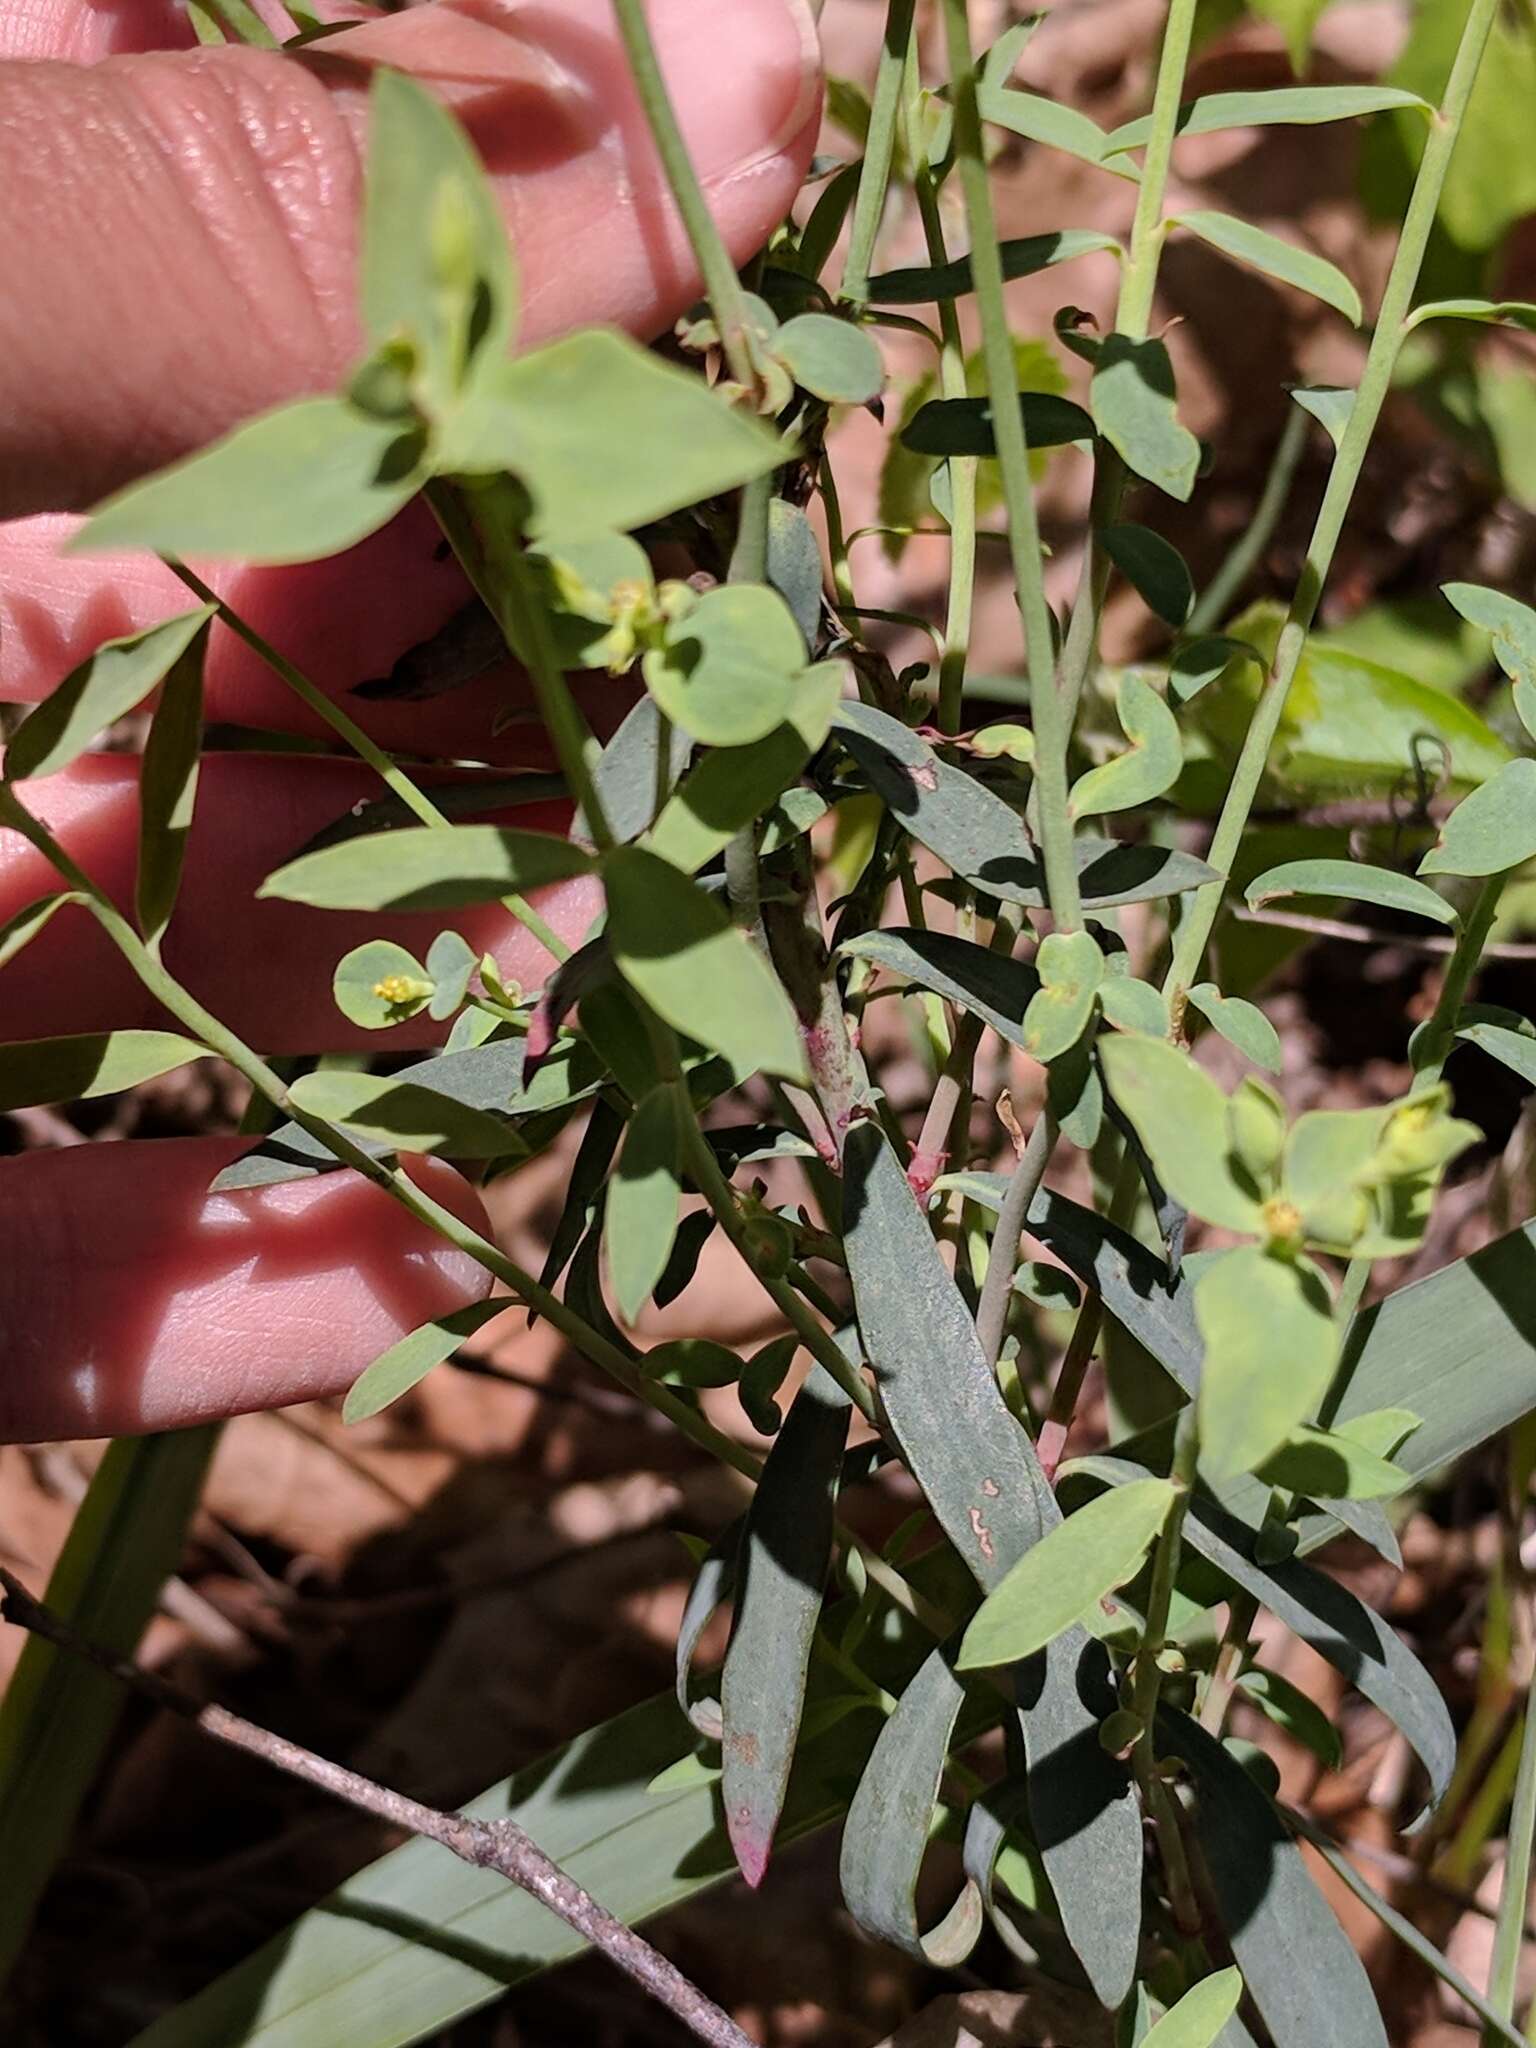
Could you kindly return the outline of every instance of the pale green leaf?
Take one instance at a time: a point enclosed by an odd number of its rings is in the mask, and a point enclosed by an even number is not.
[[[666,717],[705,745],[732,748],[763,739],[790,715],[796,683],[804,667],[804,642],[791,610],[777,592],[762,585],[732,583],[707,592],[687,614],[668,629],[664,646],[647,652],[641,666],[647,688]]]
[[[1433,889],[1407,875],[1359,862],[1337,859],[1306,859],[1287,862],[1265,871],[1248,883],[1244,898],[1251,909],[1287,897],[1341,898],[1388,910],[1425,917],[1443,925],[1454,925],[1459,921],[1455,907]]]
[[[392,1149],[470,1159],[507,1157],[526,1150],[517,1134],[496,1115],[441,1094],[419,1081],[347,1071],[318,1071],[300,1077],[290,1088],[290,1099],[297,1108],[313,1116],[345,1125],[349,1130]]]
[[[58,910],[69,904],[83,904],[86,899],[76,892],[68,891],[44,896],[25,905],[0,927],[0,968],[9,963],[45,928]]]
[[[344,1423],[355,1423],[372,1417],[412,1390],[427,1374],[458,1350],[465,1339],[507,1309],[507,1301],[499,1298],[474,1303],[417,1327],[373,1361],[352,1385],[345,1398],[342,1413]]]
[[[1338,1770],[1344,1760],[1340,1735],[1319,1704],[1292,1682],[1256,1665],[1240,1673],[1237,1688],[1275,1724],[1314,1753],[1327,1769]]]
[[[1104,957],[1091,933],[1081,931],[1073,933],[1052,933],[1038,947],[1035,964],[1041,982],[1024,1015],[1023,1046],[1036,1059],[1049,1063],[1077,1043],[1088,1023],[1104,972]]]
[[[140,776],[140,822],[135,906],[141,931],[149,944],[157,947],[171,919],[179,888],[198,787],[203,710],[203,675],[208,633],[205,625],[170,668],[146,740]]]
[[[1316,85],[1203,95],[1179,108],[1177,133],[1181,137],[1264,125],[1308,125],[1331,122],[1394,109],[1415,109],[1427,115],[1431,110],[1420,96],[1396,87],[1373,85]],[[1144,147],[1151,134],[1151,116],[1143,116],[1111,132],[1104,141],[1107,152]]]
[[[450,909],[496,900],[510,892],[525,893],[593,871],[594,856],[572,842],[552,835],[481,825],[451,827],[411,827],[349,840],[297,859],[276,870],[260,887],[258,895],[329,909],[396,911]]]
[[[1259,1204],[1234,1181],[1228,1163],[1227,1099],[1215,1082],[1198,1067],[1188,1053],[1162,1040],[1125,1036],[1104,1040],[1100,1053],[1110,1091],[1135,1128],[1165,1189],[1184,1207],[1209,1220],[1239,1231],[1257,1232],[1263,1227]]]
[[[1183,762],[1183,746],[1176,720],[1159,693],[1132,669],[1121,676],[1117,692],[1117,715],[1128,744],[1127,751],[1087,771],[1072,787],[1069,798],[1070,815],[1076,818],[1141,807],[1169,790],[1177,779]]]
[[[634,991],[677,1030],[725,1057],[741,1079],[760,1069],[795,1081],[806,1078],[805,1054],[795,1013],[768,963],[744,932],[733,926],[724,910],[678,870],[652,853],[633,847],[617,849],[603,864],[608,907],[608,938],[617,966]]]
[[[1141,525],[1126,523],[1104,527],[1096,536],[1100,546],[1157,616],[1173,627],[1182,627],[1193,606],[1195,593],[1189,570],[1180,552],[1159,534]]]
[[[1200,1461],[1204,1476],[1217,1483],[1250,1470],[1267,1457],[1314,1411],[1326,1390],[1338,1356],[1337,1334],[1326,1286],[1317,1270],[1305,1262],[1280,1258],[1253,1245],[1222,1253],[1200,1275],[1195,1285],[1195,1313],[1205,1348],[1199,1395]]]
[[[1087,116],[1073,108],[1031,92],[994,85],[982,87],[977,95],[982,119],[1034,142],[1043,143],[1098,167],[1106,154],[1106,133]],[[1128,168],[1130,175],[1135,175],[1133,166]]]
[[[1536,305],[1522,301],[1494,301],[1478,298],[1456,298],[1426,303],[1415,308],[1405,323],[1405,333],[1431,321],[1451,319],[1494,325],[1506,325],[1528,331],[1536,330]]]
[[[1358,292],[1347,277],[1332,262],[1241,219],[1220,212],[1192,211],[1173,216],[1173,221],[1234,260],[1307,293],[1340,312],[1354,326],[1361,324],[1363,312]]]
[[[1243,1983],[1240,1971],[1231,1967],[1201,1981],[1182,1997],[1149,2031],[1141,2048],[1216,2048],[1229,2020],[1235,2015],[1243,1993]]]
[[[558,532],[569,537],[614,530],[627,532],[765,474],[790,452],[763,424],[731,406],[698,379],[613,331],[590,329],[485,370],[444,436],[438,459],[444,469],[470,474],[511,470],[534,499],[534,534]]]
[[[450,929],[438,934],[426,956],[425,969],[434,986],[429,1005],[429,1014],[433,1021],[444,1021],[455,1013],[465,1001],[473,975],[479,964],[479,957],[458,932]]]
[[[1279,1037],[1270,1021],[1258,1007],[1242,999],[1222,996],[1214,983],[1205,982],[1188,989],[1186,1001],[1209,1021],[1214,1030],[1256,1064],[1276,1074],[1282,1070],[1282,1054]]]
[[[1459,582],[1441,586],[1446,599],[1466,621],[1491,633],[1494,654],[1505,674],[1515,683],[1536,688],[1536,610],[1502,593],[1483,587]]]
[[[1336,1433],[1301,1424],[1259,1464],[1258,1474],[1265,1482],[1315,1500],[1386,1498],[1400,1492],[1410,1483],[1406,1472],[1374,1452],[1345,1431]]]
[[[1092,377],[1090,403],[1093,419],[1099,433],[1115,448],[1130,469],[1180,501],[1189,499],[1201,460],[1198,440],[1178,418],[1172,368],[1166,347],[1160,340],[1136,341],[1122,334],[1107,334],[1099,350]]]
[[[1521,757],[1507,763],[1491,778],[1466,796],[1441,826],[1436,844],[1420,863],[1419,873],[1482,876],[1508,872],[1536,854],[1536,759]]]
[[[1064,1520],[1016,1562],[982,1604],[966,1630],[956,1663],[961,1670],[995,1667],[1025,1659],[1092,1610],[1108,1594],[1134,1576],[1166,1518],[1176,1491],[1170,1481],[1152,1478],[1110,1489]]]
[[[1322,425],[1336,449],[1340,444],[1354,405],[1356,394],[1352,387],[1294,387],[1290,394],[1295,403]]]
[[[1158,1038],[1166,1036],[1169,1028],[1168,1006],[1160,991],[1149,983],[1123,975],[1106,976],[1098,992],[1103,1014],[1107,1021],[1118,1029]]]
[[[156,1030],[124,1030],[115,1032],[91,1033],[0,1044],[0,1110],[93,1098],[131,1088],[210,1054],[207,1048],[180,1034]]]
[[[5,749],[4,774],[11,782],[57,773],[71,764],[107,727],[136,707],[166,677],[204,628],[215,608],[205,604],[140,633],[103,643],[24,718]]]
[[[1265,667],[1263,657],[1245,642],[1223,635],[1209,635],[1187,643],[1175,651],[1169,663],[1169,685],[1171,693],[1182,702],[1187,702],[1208,684],[1218,679],[1233,662],[1241,660],[1253,663],[1262,674]]]
[[[682,1154],[681,1110],[676,1089],[663,1085],[641,1099],[627,1128],[616,1172],[609,1182],[602,1239],[616,1303],[625,1322],[633,1324],[665,1270],[677,1230]]]
[[[1479,1047],[1532,1086],[1536,1086],[1536,1035],[1529,1029],[1512,1028],[1481,1019],[1460,1025],[1456,1033],[1457,1038]]]
[[[435,985],[432,975],[404,948],[392,941],[372,940],[348,952],[337,965],[333,977],[333,995],[339,1010],[352,1022],[369,1030],[384,1030],[418,1015],[432,1001]]]
[[[207,448],[108,498],[68,545],[73,552],[143,549],[166,555],[238,560],[269,565],[307,562],[343,551],[387,523],[426,481],[420,432],[364,412],[341,398],[303,399],[251,420]]]
[[[804,313],[788,321],[772,339],[772,352],[789,370],[798,386],[831,403],[864,404],[878,395],[884,380],[884,365],[878,348],[868,333],[848,321],[822,313]]]

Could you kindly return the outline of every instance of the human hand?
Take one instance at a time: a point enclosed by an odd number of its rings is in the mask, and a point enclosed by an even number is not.
[[[654,335],[700,292],[604,0],[443,0],[329,39],[311,59],[240,49],[190,51],[186,18],[166,0],[49,0],[0,19],[0,412],[0,640],[0,700],[36,702],[99,643],[187,608],[184,587],[152,558],[62,557],[71,512],[283,399],[333,386],[360,352],[354,284],[367,73],[341,60],[393,64],[430,80],[468,124],[496,180],[523,271],[523,344],[598,320]],[[489,1276],[354,1173],[215,1197],[207,1186],[242,1141],[217,1137],[69,1147],[0,1163],[0,1441],[140,1432],[336,1393],[405,1330],[484,1295]],[[377,1046],[337,1013],[329,990],[335,960],[366,936],[392,936],[419,953],[439,918],[350,919],[253,897],[260,880],[315,832],[379,787],[367,768],[333,758],[227,752],[206,757],[167,964],[210,1008],[268,1054]],[[651,0],[653,31],[685,133],[731,253],[744,261],[784,215],[805,173],[819,106],[814,30],[802,0]],[[350,554],[300,569],[208,572],[232,607],[333,697],[388,669],[458,612],[469,593],[419,506]],[[90,915],[69,907],[0,976],[0,1040],[164,1023]],[[121,902],[133,895],[138,760],[97,754],[28,787],[28,802],[82,866]],[[527,695],[506,665],[432,702],[351,705],[381,745],[416,756],[536,764],[541,736],[516,722],[491,739],[494,716]],[[205,673],[208,718],[284,733],[324,730],[223,625],[214,626]],[[524,986],[541,980],[547,957],[501,910],[464,916],[464,935]],[[0,922],[59,883],[41,854],[0,830]],[[444,1164],[421,1162],[423,1185],[483,1229],[479,1197]],[[592,901],[581,883],[539,899],[561,936],[580,938]],[[390,1050],[438,1040],[424,1019],[391,1033]]]

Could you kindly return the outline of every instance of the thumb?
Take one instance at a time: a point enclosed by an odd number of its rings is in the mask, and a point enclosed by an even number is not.
[[[580,324],[604,320],[648,336],[686,309],[700,289],[605,0],[442,0],[330,38],[307,58],[236,48],[115,57],[89,67],[49,63],[0,63],[0,274],[27,284],[0,299],[0,516],[77,507],[223,433],[241,418],[301,394],[334,387],[360,350],[355,284],[368,66],[388,62],[428,78],[464,119],[488,164],[521,262],[524,346]],[[728,245],[744,261],[789,208],[811,152],[819,101],[815,31],[805,0],[743,0],[702,8],[695,0],[649,0],[653,36],[685,136]]]

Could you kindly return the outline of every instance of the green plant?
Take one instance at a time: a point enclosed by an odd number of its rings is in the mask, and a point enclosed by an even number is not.
[[[1528,325],[1533,309],[1469,297],[1416,304],[1421,269],[1496,9],[1473,0],[1438,107],[1399,87],[1308,86],[1182,101],[1195,0],[1171,0],[1151,113],[1113,133],[1011,82],[1032,24],[977,57],[964,0],[943,0],[947,81],[920,81],[910,0],[893,0],[862,158],[743,282],[722,253],[667,104],[638,0],[616,0],[635,75],[711,298],[679,340],[720,365],[716,383],[602,332],[510,356],[518,293],[502,230],[464,136],[426,94],[389,73],[376,81],[362,299],[371,352],[342,393],[282,409],[98,509],[82,544],[282,563],[347,547],[424,491],[485,605],[530,673],[578,822],[570,838],[454,821],[285,663],[278,670],[373,766],[413,824],[352,820],[272,873],[263,893],[326,909],[439,912],[447,922],[423,960],[380,940],[341,963],[337,1003],[380,1034],[425,1010],[452,1028],[444,1051],[401,1070],[281,1075],[181,988],[160,960],[195,783],[201,651],[214,597],[151,633],[102,649],[19,728],[7,758],[0,817],[45,853],[181,1029],[0,1048],[0,1092],[14,1104],[122,1086],[208,1052],[230,1061],[285,1122],[219,1180],[232,1189],[350,1164],[475,1258],[588,1359],[756,1483],[751,1510],[702,1560],[679,1647],[678,1694],[588,1733],[530,1783],[486,1795],[628,1921],[736,1868],[759,1883],[777,1839],[842,1817],[844,1896],[864,1927],[937,1966],[964,1962],[988,1922],[1035,1964],[1084,1977],[1130,2047],[1385,2045],[1377,2002],[1264,1779],[1224,1736],[1235,1689],[1328,1751],[1333,1731],[1252,1658],[1258,1606],[1300,1632],[1402,1730],[1438,1803],[1457,1759],[1445,1703],[1387,1624],[1301,1555],[1342,1527],[1395,1554],[1385,1502],[1529,1409],[1528,1231],[1357,1316],[1372,1264],[1418,1247],[1443,1173],[1474,1138],[1441,1074],[1458,1040],[1536,1081],[1536,1029],[1467,1000],[1506,876],[1536,855],[1535,767],[1461,706],[1308,637],[1405,337],[1431,320]],[[1144,515],[1198,492],[1201,461],[1153,315],[1161,249],[1176,230],[1360,320],[1357,291],[1334,267],[1237,218],[1166,210],[1179,135],[1386,114],[1419,123],[1425,143],[1357,390],[1298,393],[1335,448],[1299,584],[1283,616],[1228,619]],[[445,1875],[417,1844],[383,1861],[285,1942],[149,2030],[144,2043],[414,2040],[502,1987],[509,1973],[428,1952],[397,1931],[402,1911],[517,1958],[514,1977],[575,1947],[471,1867]],[[1187,1049],[1201,1023],[1259,1066],[1279,1067],[1275,1028],[1244,992],[1209,979],[1209,952],[1241,871],[1248,903],[1341,897],[1432,922],[1452,950],[1401,1101],[1295,1117],[1256,1076],[1224,1093]],[[932,700],[866,646],[825,437],[832,408],[876,401],[885,378],[872,327],[937,304],[936,375],[898,429],[951,554]],[[117,910],[28,810],[26,780],[61,766],[164,681],[151,729],[136,923]],[[1413,874],[1325,855],[1255,865],[1259,796],[1384,791],[1417,769],[1426,720],[1458,801]],[[706,1340],[641,1349],[627,1328],[674,1267],[682,1195],[697,1193],[782,1316],[786,1338],[747,1361]],[[538,1279],[433,1200],[400,1163],[427,1151],[509,1175],[576,1114],[590,1116],[571,1207]],[[1062,150],[1136,187],[1129,245],[1074,230],[1000,243],[986,164],[989,129]],[[1021,385],[1005,280],[1105,253],[1122,266],[1114,329],[1059,322],[1061,344],[1090,367],[1084,402]],[[997,490],[1022,633],[1028,721],[965,730],[981,484]],[[1134,1338],[1156,1423],[1097,1456],[1061,1459],[1102,1322]],[[1092,530],[1069,618],[1047,605],[1034,458],[1062,446],[1093,462]],[[862,1019],[891,986],[922,993],[934,1083],[920,1130],[905,1129],[862,1054]],[[847,1443],[855,1412],[863,1435],[912,1473],[931,1519],[921,1555],[871,1553],[837,1514],[871,1462]],[[970,1113],[988,1031],[1044,1070],[1038,1117],[1004,1178]],[[454,910],[504,899],[559,958],[543,991],[509,990],[453,929]],[[1536,740],[1536,612],[1491,590],[1457,584],[1446,598],[1490,643]],[[1039,1415],[1019,1345],[1052,1281],[1019,1259],[1028,1236],[1074,1276],[1075,1324]],[[477,1310],[414,1331],[358,1380],[347,1412],[369,1415],[407,1391],[483,1318]],[[1099,622],[1115,575],[1170,629],[1165,660],[1104,679]],[[812,828],[858,805],[877,822],[840,902],[823,909]],[[931,262],[882,276],[872,268],[898,147]],[[916,1889],[937,1814],[961,1835],[964,1884],[939,1926],[920,1925]],[[606,748],[592,740],[566,678],[598,666],[643,692]],[[578,876],[600,891],[601,917],[571,955],[529,897]],[[690,1665],[703,1622],[728,1597],[736,1614],[717,1699],[696,1696]],[[761,1461],[707,1421],[697,1390],[731,1384],[773,1445]],[[1512,1886],[1485,2026],[1509,2041],[1523,1887]],[[775,1208],[736,1174],[765,1157],[802,1160],[812,1207]],[[1062,1147],[1094,1155],[1102,1214],[1044,1188]],[[815,480],[832,531],[832,617],[803,503]],[[1082,711],[1107,679],[1120,735],[1089,757]],[[1536,1748],[1520,1767],[1515,1865],[1528,1868]],[[692,580],[658,579],[637,533],[687,551]],[[1133,903],[1158,921],[1133,973],[1117,912]],[[1243,1240],[1180,1257],[1189,1217]],[[845,213],[853,242],[839,288],[823,279]],[[1179,818],[1215,812],[1202,853],[1180,843]],[[602,1799],[561,1800],[600,1752]],[[801,1349],[811,1366],[781,1419],[775,1399]],[[1455,1371],[1479,1318],[1478,1396]],[[7,955],[42,928],[46,903],[5,936]],[[960,205],[970,253],[946,241]]]

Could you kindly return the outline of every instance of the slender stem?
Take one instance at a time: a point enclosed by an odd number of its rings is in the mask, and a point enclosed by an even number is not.
[[[1040,1113],[1005,1192],[996,1225],[976,1317],[977,1334],[988,1365],[995,1365],[1001,1351],[1008,1305],[1019,1248],[1029,1209],[1043,1180],[1057,1136],[1057,1124],[1046,1107]]]
[[[1510,1502],[1509,1549],[1523,1608],[1525,1658],[1527,1681],[1518,1769],[1506,1840],[1506,1852],[1489,1977],[1488,2002],[1501,2017],[1513,2019],[1519,1970],[1525,1939],[1525,1918],[1531,1878],[1533,1845],[1536,1841],[1536,1691],[1531,1684],[1531,1664],[1533,1607],[1519,1553],[1525,1502],[1517,1497]],[[1484,2048],[1490,2048],[1499,2037],[1490,2030],[1484,2034]]]
[[[860,305],[867,299],[870,272],[889,187],[903,81],[912,34],[915,0],[890,0],[871,106],[871,115],[853,213],[849,250],[842,281],[841,296]]]
[[[1280,436],[1259,500],[1237,540],[1201,594],[1186,623],[1185,632],[1191,635],[1207,632],[1219,625],[1269,544],[1286,505],[1307,438],[1309,419],[1299,406],[1293,405]]]
[[[431,1808],[315,1753],[216,1704],[207,1705],[124,1656],[95,1644],[34,1598],[10,1573],[0,1569],[5,1619],[101,1669],[137,1693],[192,1724],[213,1739],[245,1753],[390,1826],[437,1843],[468,1864],[494,1872],[533,1897],[680,2019],[698,2039],[717,2048],[753,2048],[750,2040],[731,2019],[644,1938],[604,1909],[510,1818],[491,1820]]]
[[[1199,0],[1171,0],[1160,57],[1151,115],[1151,131],[1147,142],[1132,229],[1130,250],[1122,279],[1116,318],[1116,330],[1139,342],[1147,337],[1165,231],[1163,209],[1180,104]]]
[[[1070,1336],[1036,1445],[1046,1482],[1052,1484],[1065,1450],[1076,1408],[1102,1323],[1102,1298],[1095,1292],[1084,1301]]]
[[[984,152],[966,0],[943,0],[954,104],[955,144],[970,229],[972,266],[998,461],[1003,482],[1012,565],[1024,624],[1037,752],[1036,775],[1047,896],[1057,928],[1070,932],[1081,925],[1081,908],[1067,801],[1066,750],[1069,737],[1055,683],[1051,617],[1045,594],[1039,530],[1008,317],[989,178]]]
[[[744,290],[707,203],[683,136],[660,68],[642,0],[612,0],[632,77],[675,203],[705,285],[732,377],[749,395],[757,392],[759,380],[747,338],[748,316]]]
[[[1441,109],[1431,117],[1427,141],[1390,272],[1365,367],[1331,470],[1298,585],[1279,639],[1275,659],[1244,740],[1207,858],[1225,878],[1235,859],[1317,608],[1377,421],[1389,389],[1404,328],[1448,170],[1499,1],[1473,0],[1462,34]],[[1223,900],[1224,878],[1195,892],[1178,934],[1165,988],[1175,1000],[1196,978]]]
[[[761,584],[767,582],[770,510],[773,499],[773,476],[769,474],[749,481],[741,490],[737,534],[728,569],[728,582]],[[761,917],[757,825],[749,822],[732,837],[725,850],[727,893],[733,921],[744,930],[758,932]]]
[[[1132,1759],[1148,1810],[1155,1811],[1155,1793],[1161,1788],[1156,1777],[1155,1723],[1162,1678],[1159,1658],[1164,1647],[1182,1547],[1182,1533],[1194,1485],[1198,1456],[1196,1409],[1192,1403],[1180,1412],[1176,1430],[1171,1477],[1177,1489],[1156,1545],[1144,1633],[1135,1659],[1131,1688],[1131,1710],[1142,1725]],[[1170,1883],[1178,1884],[1176,1861],[1169,1865]]]
[[[834,593],[839,607],[851,611],[857,610],[848,546],[845,536],[840,499],[830,461],[823,455],[818,474],[818,485],[822,499],[828,532],[828,548]]]
[[[1235,1591],[1229,1603],[1227,1622],[1212,1670],[1204,1687],[1198,1710],[1200,1725],[1210,1734],[1220,1737],[1242,1668],[1259,1608],[1259,1602],[1249,1594]]]

